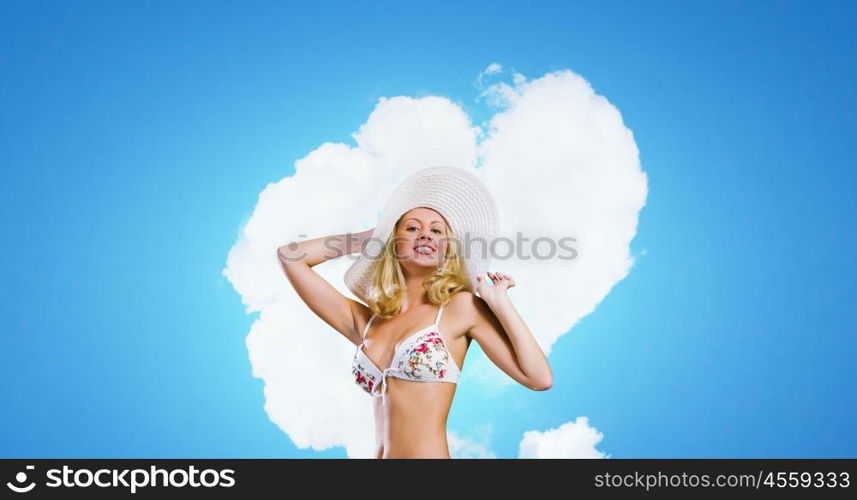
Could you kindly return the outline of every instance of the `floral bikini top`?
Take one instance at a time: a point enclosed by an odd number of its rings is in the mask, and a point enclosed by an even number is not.
[[[405,338],[395,352],[390,366],[382,371],[363,351],[367,332],[376,317],[374,313],[369,320],[363,332],[363,342],[357,348],[352,363],[352,373],[355,377],[355,382],[365,391],[375,397],[384,397],[387,388],[386,377],[391,376],[408,380],[426,382],[444,382],[457,383],[461,372],[449,351],[439,331],[439,324],[444,305],[442,304],[432,325],[417,331]]]

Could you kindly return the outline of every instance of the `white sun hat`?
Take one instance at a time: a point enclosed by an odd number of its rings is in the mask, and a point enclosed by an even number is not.
[[[360,299],[368,302],[369,288],[373,281],[372,273],[383,251],[384,245],[400,217],[413,208],[426,207],[439,212],[446,220],[452,230],[459,245],[467,274],[475,294],[478,285],[477,276],[484,274],[491,259],[491,244],[496,237],[499,225],[497,204],[487,187],[475,174],[458,167],[441,165],[424,168],[410,175],[392,193],[365,247],[344,275],[345,285]]]

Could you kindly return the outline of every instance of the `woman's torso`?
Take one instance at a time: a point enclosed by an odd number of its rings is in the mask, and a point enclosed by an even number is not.
[[[396,376],[383,377],[386,382],[382,397],[373,398],[375,420],[376,458],[449,458],[446,433],[446,423],[456,389],[457,384],[439,379],[435,370],[431,381],[410,380]],[[441,344],[450,359],[446,364],[439,364],[439,368],[446,369],[448,379],[450,370],[454,376],[460,373],[469,343],[465,328],[451,306],[454,301],[450,300],[439,309],[434,328],[418,328],[436,319],[432,308],[439,308],[431,303],[420,307],[420,311],[408,315],[409,319],[398,317],[387,320],[376,318],[370,322],[371,313],[367,307],[364,312],[364,323],[361,329],[365,336],[357,350],[363,349],[363,363],[372,365],[375,373],[384,367],[392,367],[396,359],[394,350],[398,346],[403,352],[399,354],[399,361],[407,361],[404,352],[406,348],[417,345],[414,339],[434,340],[436,344],[429,344],[437,350]]]

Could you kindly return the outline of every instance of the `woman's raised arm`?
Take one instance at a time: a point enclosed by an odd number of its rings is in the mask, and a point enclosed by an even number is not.
[[[299,242],[292,242],[277,248],[277,256],[282,269],[299,296],[316,315],[356,345],[362,341],[356,318],[366,306],[345,296],[311,268],[316,265],[336,257],[361,251],[365,240],[371,235],[372,229],[358,233],[348,233],[323,237]]]

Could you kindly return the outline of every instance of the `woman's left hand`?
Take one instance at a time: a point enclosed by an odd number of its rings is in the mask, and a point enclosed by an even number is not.
[[[486,273],[493,283],[489,284],[487,280],[482,276],[477,276],[478,285],[477,289],[479,296],[489,303],[493,300],[505,294],[506,290],[515,286],[515,282],[512,276],[507,274],[490,271]]]

